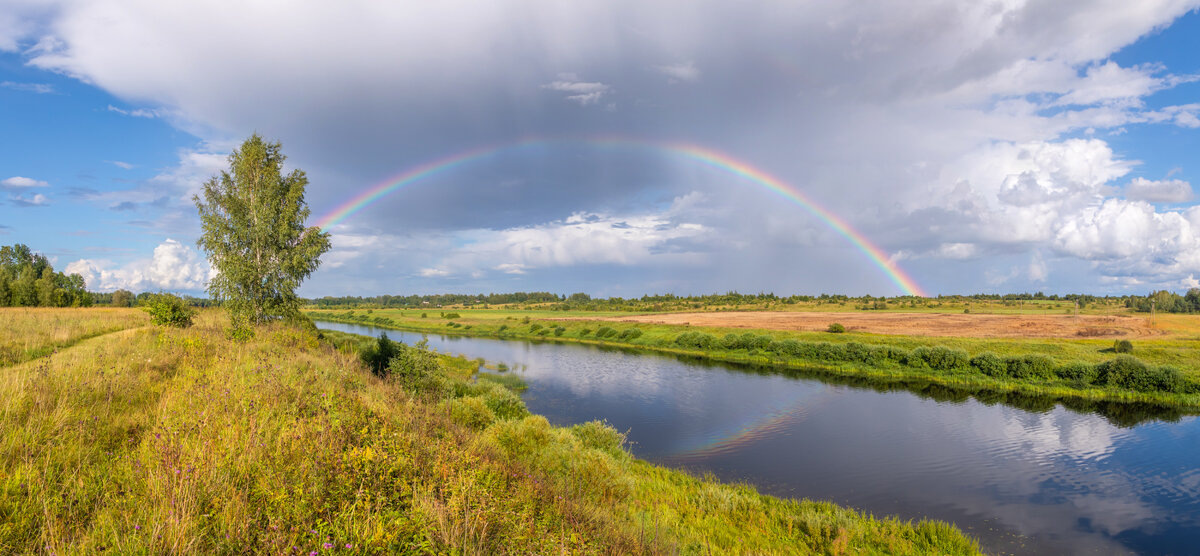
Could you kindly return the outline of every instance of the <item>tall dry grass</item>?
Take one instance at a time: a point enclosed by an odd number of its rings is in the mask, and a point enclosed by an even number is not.
[[[53,351],[73,344],[83,339],[120,330],[146,325],[149,321],[144,313],[135,309],[121,308],[95,308],[66,310],[59,308],[3,307],[0,311],[0,367],[43,356]]]

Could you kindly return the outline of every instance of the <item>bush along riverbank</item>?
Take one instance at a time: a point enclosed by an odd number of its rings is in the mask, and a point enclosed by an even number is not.
[[[379,341],[325,332],[328,342],[311,332],[275,325],[255,329],[254,338],[235,341],[218,313],[203,311],[189,328],[142,327],[80,341],[47,356],[0,368],[0,547],[0,553],[95,554],[293,553],[348,554],[546,554],[689,554],[800,553],[974,554],[978,546],[946,522],[879,519],[823,502],[770,498],[744,486],[722,484],[637,461],[624,449],[622,435],[600,422],[560,428],[529,412],[504,381],[477,374],[478,362],[439,355],[417,347],[393,346],[386,367],[368,368],[359,350]]]
[[[627,347],[686,355],[712,360],[770,366],[785,370],[817,367],[829,371],[888,380],[920,380],[969,392],[978,390],[1007,391],[1052,398],[1123,402],[1141,402],[1200,411],[1200,378],[1193,369],[1148,364],[1133,355],[1113,349],[1101,349],[1113,354],[1099,361],[1064,360],[1039,353],[1011,353],[1020,345],[1004,344],[1009,352],[1002,355],[982,350],[973,354],[963,349],[936,345],[920,345],[910,348],[866,341],[802,341],[782,332],[759,334],[749,332],[719,334],[684,326],[629,324],[600,321],[563,321],[508,317],[503,320],[477,321],[466,324],[457,321],[439,322],[432,319],[401,319],[348,312],[310,312],[315,319],[437,334],[459,334],[510,339],[567,341]]]

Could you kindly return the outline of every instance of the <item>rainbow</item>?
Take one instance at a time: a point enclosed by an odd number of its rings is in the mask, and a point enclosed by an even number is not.
[[[593,138],[560,140],[528,139],[506,144],[482,147],[458,153],[410,168],[360,192],[319,219],[316,225],[326,230],[393,191],[436,174],[444,173],[466,164],[501,153],[527,147],[569,144],[614,148],[638,148],[681,156],[745,179],[761,186],[800,206],[847,240],[870,259],[894,283],[907,295],[926,297],[924,290],[879,248],[839,216],[815,202],[798,189],[758,168],[720,152],[697,145],[621,138]]]

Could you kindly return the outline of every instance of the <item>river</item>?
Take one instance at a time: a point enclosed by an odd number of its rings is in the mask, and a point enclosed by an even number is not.
[[[632,454],[654,463],[714,474],[722,480],[746,482],[771,495],[827,500],[879,516],[892,515],[905,519],[935,518],[951,522],[979,540],[990,554],[1200,554],[1200,421],[1194,416],[1146,413],[1146,408],[1108,407],[1104,415],[1034,400],[1008,404],[984,396],[968,397],[931,388],[860,385],[815,373],[777,373],[656,354],[570,343],[513,341],[457,336],[427,335],[387,330],[389,338],[411,344],[425,337],[433,350],[506,364],[529,384],[523,397],[529,409],[562,426],[600,418],[628,435]],[[317,321],[317,327],[373,336],[386,331],[369,326]]]

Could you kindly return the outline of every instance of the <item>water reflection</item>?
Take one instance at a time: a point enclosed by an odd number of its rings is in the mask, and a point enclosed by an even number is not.
[[[879,515],[897,515],[905,519],[931,517],[951,521],[979,538],[989,553],[1192,553],[1200,532],[1200,419],[1144,404],[1057,402],[1046,398],[984,391],[966,393],[918,381],[871,381],[814,370],[786,371],[749,366],[736,366],[576,344],[513,342],[475,338],[430,336],[432,348],[518,366],[530,386],[524,397],[531,410],[561,425],[602,418],[629,434],[634,454],[651,461],[713,473],[725,480],[744,480],[771,494],[830,500]],[[321,324],[357,333],[378,335],[374,328]],[[412,342],[421,336],[388,331],[392,338]]]

